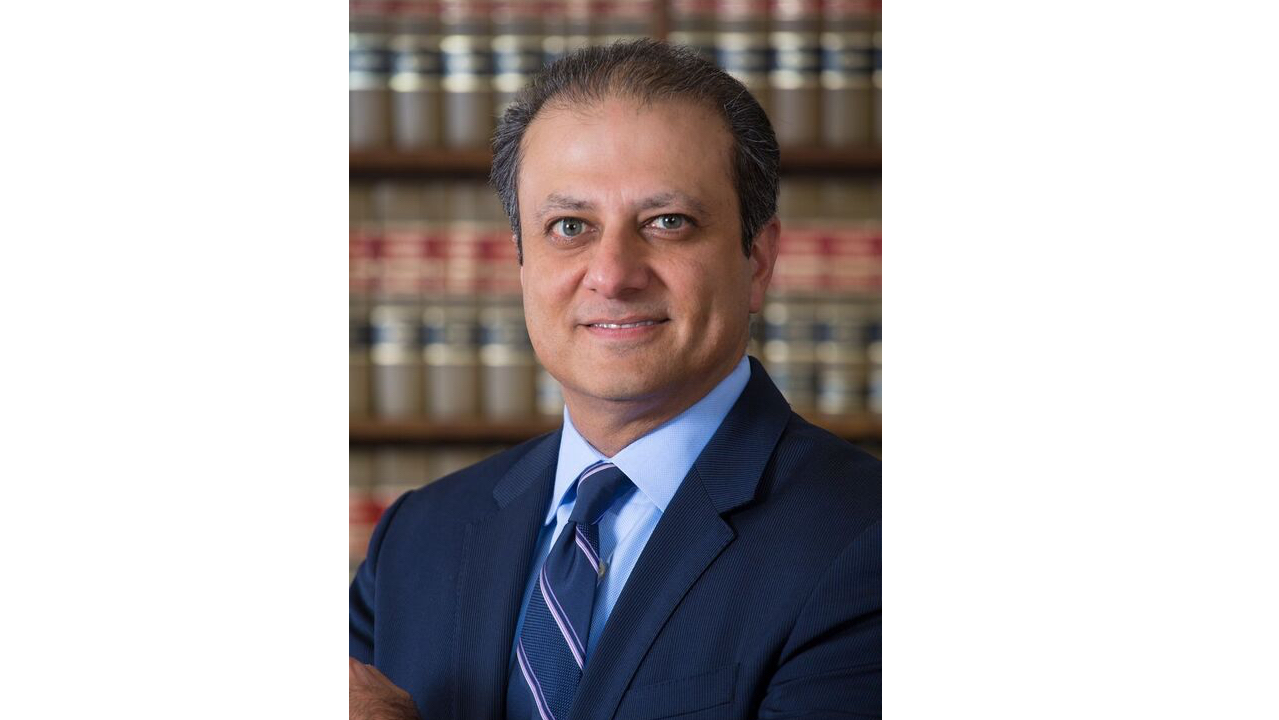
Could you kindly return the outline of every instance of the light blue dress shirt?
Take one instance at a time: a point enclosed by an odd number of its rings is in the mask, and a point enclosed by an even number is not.
[[[687,473],[747,385],[750,375],[749,360],[744,356],[732,372],[696,404],[607,459],[577,432],[566,407],[552,499],[545,519],[521,607],[515,637],[518,642],[532,589],[546,555],[571,515],[576,498],[575,481],[583,470],[602,459],[615,464],[636,486],[599,519],[600,555],[607,568],[598,586],[587,644],[588,659],[597,643],[607,619],[650,536]]]

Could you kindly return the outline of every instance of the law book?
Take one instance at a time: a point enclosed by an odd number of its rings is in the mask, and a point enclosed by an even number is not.
[[[542,66],[546,67],[566,54],[568,41],[568,25],[567,8],[565,0],[550,0],[541,6]]]
[[[594,11],[599,20],[599,29],[597,43],[605,45],[617,42],[628,42],[651,36],[653,32],[654,0],[595,0]]]
[[[874,14],[871,0],[824,0],[824,28],[821,34],[821,70],[822,144],[832,147],[844,147],[864,145],[872,141],[872,60]]]
[[[819,142],[821,117],[820,104],[820,78],[821,60],[820,29],[821,13],[820,0],[772,0],[770,39],[772,62],[769,78],[771,97],[771,118],[780,146],[814,146]]]
[[[481,149],[487,147],[495,124],[491,54],[491,37],[488,19],[489,3],[478,0],[441,0],[441,49],[443,100],[443,146],[451,148]]]
[[[371,193],[373,213],[381,227],[377,255],[377,273],[370,313],[371,408],[374,416],[387,419],[402,419],[418,417],[422,414],[421,303],[425,250],[422,216],[421,193],[413,186],[405,183],[386,181],[374,185]]]
[[[823,253],[827,258],[824,264],[826,275],[824,287],[833,292],[854,293],[864,296],[875,296],[880,292],[882,259],[881,192],[879,180],[847,179],[839,180],[825,179],[820,184],[818,194],[818,212],[830,229],[825,240],[827,247]]]
[[[823,272],[823,228],[817,218],[817,180],[802,178],[787,178],[782,183],[779,195],[779,215],[782,219],[782,230],[779,240],[779,250],[772,279],[760,322],[761,340],[759,357],[785,398],[800,412],[811,411],[816,405],[816,300]]]
[[[543,66],[543,37],[541,3],[531,0],[497,0],[493,5],[492,28],[492,53],[495,114],[500,117],[517,94]]]
[[[827,415],[850,415],[864,412],[866,407],[867,337],[867,305],[852,296],[828,296],[817,306],[815,332],[816,338],[816,410]]]
[[[494,215],[501,212],[500,204],[493,193],[481,182],[453,182],[443,187],[446,206],[443,210],[446,218],[443,228],[446,234],[443,250],[443,291],[452,296],[475,296],[484,291],[485,254],[494,226]]]
[[[371,408],[375,417],[394,420],[416,418],[422,415],[423,376],[420,339],[421,310],[418,303],[410,298],[384,296],[376,299],[370,312]]]
[[[389,146],[391,130],[390,72],[391,68],[391,3],[377,0],[351,0],[349,14],[349,147],[354,150],[381,149]]]
[[[438,146],[441,139],[441,92],[442,72],[437,0],[407,0],[396,5],[394,29],[390,44],[391,54],[390,80],[393,144],[398,150],[414,150]]]
[[[485,254],[500,205],[482,182],[452,182],[442,188],[445,235],[440,259],[443,270],[443,281],[439,292],[429,297],[423,312],[423,342],[422,351],[427,383],[426,416],[436,419],[474,418],[480,416],[479,313],[487,264]]]
[[[769,74],[771,67],[771,51],[768,24],[767,0],[719,0],[716,5],[716,19],[717,23],[715,39],[717,63],[725,72],[742,82],[764,109],[772,116],[772,109],[769,90]]]
[[[508,420],[532,417],[536,412],[537,395],[536,376],[538,366],[528,334],[519,295],[506,294],[487,298],[480,312],[480,350],[482,413],[486,418]]]
[[[436,299],[424,308],[422,319],[423,337],[422,353],[427,381],[427,417],[439,420],[479,417],[479,315],[476,297],[467,295],[450,295]]]
[[[811,412],[816,406],[817,374],[816,341],[817,303],[813,296],[791,293],[777,295],[766,301],[763,312],[764,329],[763,360],[772,379],[788,402],[800,413]]]
[[[672,0],[669,6],[669,29],[667,39],[669,43],[689,48],[709,62],[717,63],[716,42],[716,0]]]
[[[716,34],[717,25],[715,0],[673,0],[669,6],[669,29],[666,40],[672,44],[687,47],[709,62],[717,63]]]

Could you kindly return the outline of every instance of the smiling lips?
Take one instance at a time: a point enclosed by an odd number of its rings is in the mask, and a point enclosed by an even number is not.
[[[604,319],[595,319],[584,322],[580,325],[588,330],[598,334],[602,337],[610,337],[615,339],[632,338],[637,338],[653,331],[655,327],[665,324],[670,319],[663,317],[651,317],[646,318],[632,316]]]
[[[620,323],[612,323],[604,322],[590,323],[590,327],[598,327],[608,329],[623,329],[654,325],[658,324],[661,321],[653,320],[645,320],[643,321]]]

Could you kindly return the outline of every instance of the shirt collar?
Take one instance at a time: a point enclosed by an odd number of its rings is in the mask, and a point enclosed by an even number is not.
[[[589,466],[601,460],[609,461],[616,465],[656,507],[663,512],[694,463],[747,385],[750,375],[749,361],[744,355],[734,370],[703,398],[680,414],[625,447],[612,458],[607,458],[588,443],[577,431],[566,406],[557,465],[553,499],[543,524],[551,524],[576,478]]]

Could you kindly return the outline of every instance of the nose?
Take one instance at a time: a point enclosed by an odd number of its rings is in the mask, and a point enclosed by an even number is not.
[[[647,243],[637,230],[614,223],[612,228],[606,229],[592,250],[583,282],[586,288],[595,292],[606,298],[622,298],[646,288],[650,279],[650,270],[648,256],[650,249]]]

